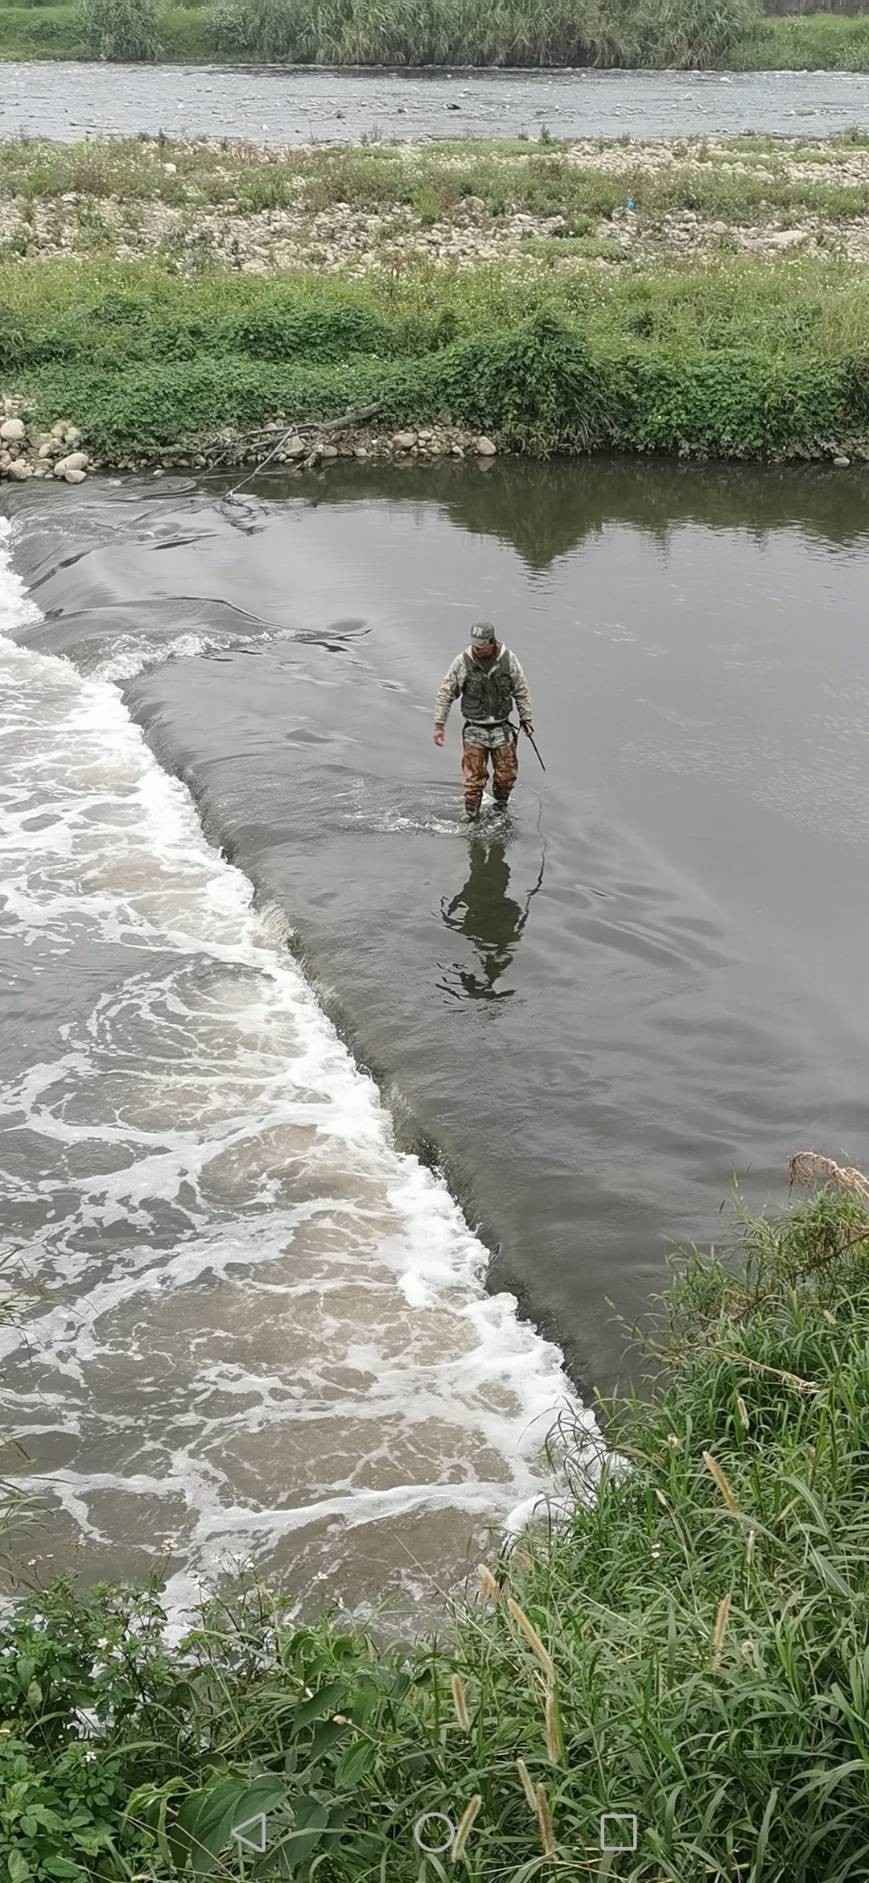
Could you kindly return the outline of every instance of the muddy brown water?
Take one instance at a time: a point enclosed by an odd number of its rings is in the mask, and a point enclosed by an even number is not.
[[[70,62],[4,62],[0,92],[0,137],[36,136],[68,141],[111,134],[163,133],[187,137],[226,136],[263,144],[356,143],[365,138],[499,137],[539,136],[544,125],[557,137],[634,137],[729,136],[747,132],[818,137],[869,126],[869,74],[788,72],[743,73],[556,70],[551,72],[342,70],[292,67],[108,66]]]
[[[340,468],[307,484],[264,478],[234,506],[216,482],[94,480],[78,491],[15,492],[3,589],[0,1156],[4,1177],[3,1238],[38,1290],[4,1344],[4,1422],[22,1431],[53,1513],[48,1547],[65,1562],[76,1540],[88,1574],[151,1566],[166,1542],[175,1599],[216,1562],[253,1556],[307,1599],[337,1594],[353,1607],[400,1583],[419,1601],[548,1485],[539,1441],[559,1406],[572,1414],[621,1371],[624,1338],[613,1317],[640,1314],[663,1281],[672,1241],[719,1242],[734,1172],[752,1205],[783,1200],[788,1154],[806,1145],[860,1161],[869,1124],[864,968],[869,833],[866,473],[601,463],[536,466],[498,461],[488,467]],[[545,776],[525,745],[513,816],[469,833],[461,820],[456,716],[443,753],[430,742],[431,695],[477,614],[492,618],[528,668]]]

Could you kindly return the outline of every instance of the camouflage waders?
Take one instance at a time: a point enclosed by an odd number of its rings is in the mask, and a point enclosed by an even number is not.
[[[476,817],[479,813],[490,757],[492,762],[493,792],[496,805],[506,806],[518,775],[518,757],[515,733],[497,744],[481,744],[468,737],[469,727],[464,728],[462,769],[464,778],[464,796],[465,810],[470,817]]]

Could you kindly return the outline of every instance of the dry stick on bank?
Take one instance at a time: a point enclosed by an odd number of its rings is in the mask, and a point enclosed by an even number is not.
[[[267,456],[258,462],[247,476],[226,495],[229,502],[279,454],[290,438],[305,433],[316,433],[318,438],[352,428],[367,421],[380,411],[380,401],[346,413],[340,417],[329,421],[295,424],[281,437]],[[302,468],[311,468],[319,461],[320,453],[316,445],[304,460]]]
[[[842,1167],[831,1159],[818,1153],[806,1151],[794,1155],[789,1162],[788,1177],[791,1187],[815,1188],[821,1185],[834,1185],[837,1189],[854,1194],[862,1201],[869,1202],[869,1180],[857,1167]]]

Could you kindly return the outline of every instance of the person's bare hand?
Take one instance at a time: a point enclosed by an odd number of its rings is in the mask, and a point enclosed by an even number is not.
[[[445,740],[445,730],[441,727],[435,727],[433,734],[433,739],[436,746],[442,747]]]

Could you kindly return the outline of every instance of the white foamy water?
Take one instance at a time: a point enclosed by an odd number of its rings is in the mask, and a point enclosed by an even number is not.
[[[143,1573],[166,1559],[170,1601],[184,1605],[198,1575],[253,1558],[299,1593],[365,1605],[398,1581],[419,1591],[456,1572],[486,1525],[514,1522],[551,1488],[542,1445],[557,1413],[567,1406],[595,1449],[593,1420],[572,1402],[558,1351],[518,1319],[512,1296],[485,1293],[486,1254],[439,1178],[396,1149],[380,1097],[331,1028],[287,949],[283,919],[254,909],[250,883],[205,842],[187,789],[160,770],[114,686],[10,639],[37,616],[11,566],[9,538],[0,541],[0,1172],[3,1239],[33,1291],[27,1320],[1,1329],[3,1425],[20,1435],[32,1459],[31,1479],[46,1500],[49,1562],[59,1567],[75,1548],[88,1574]]]

